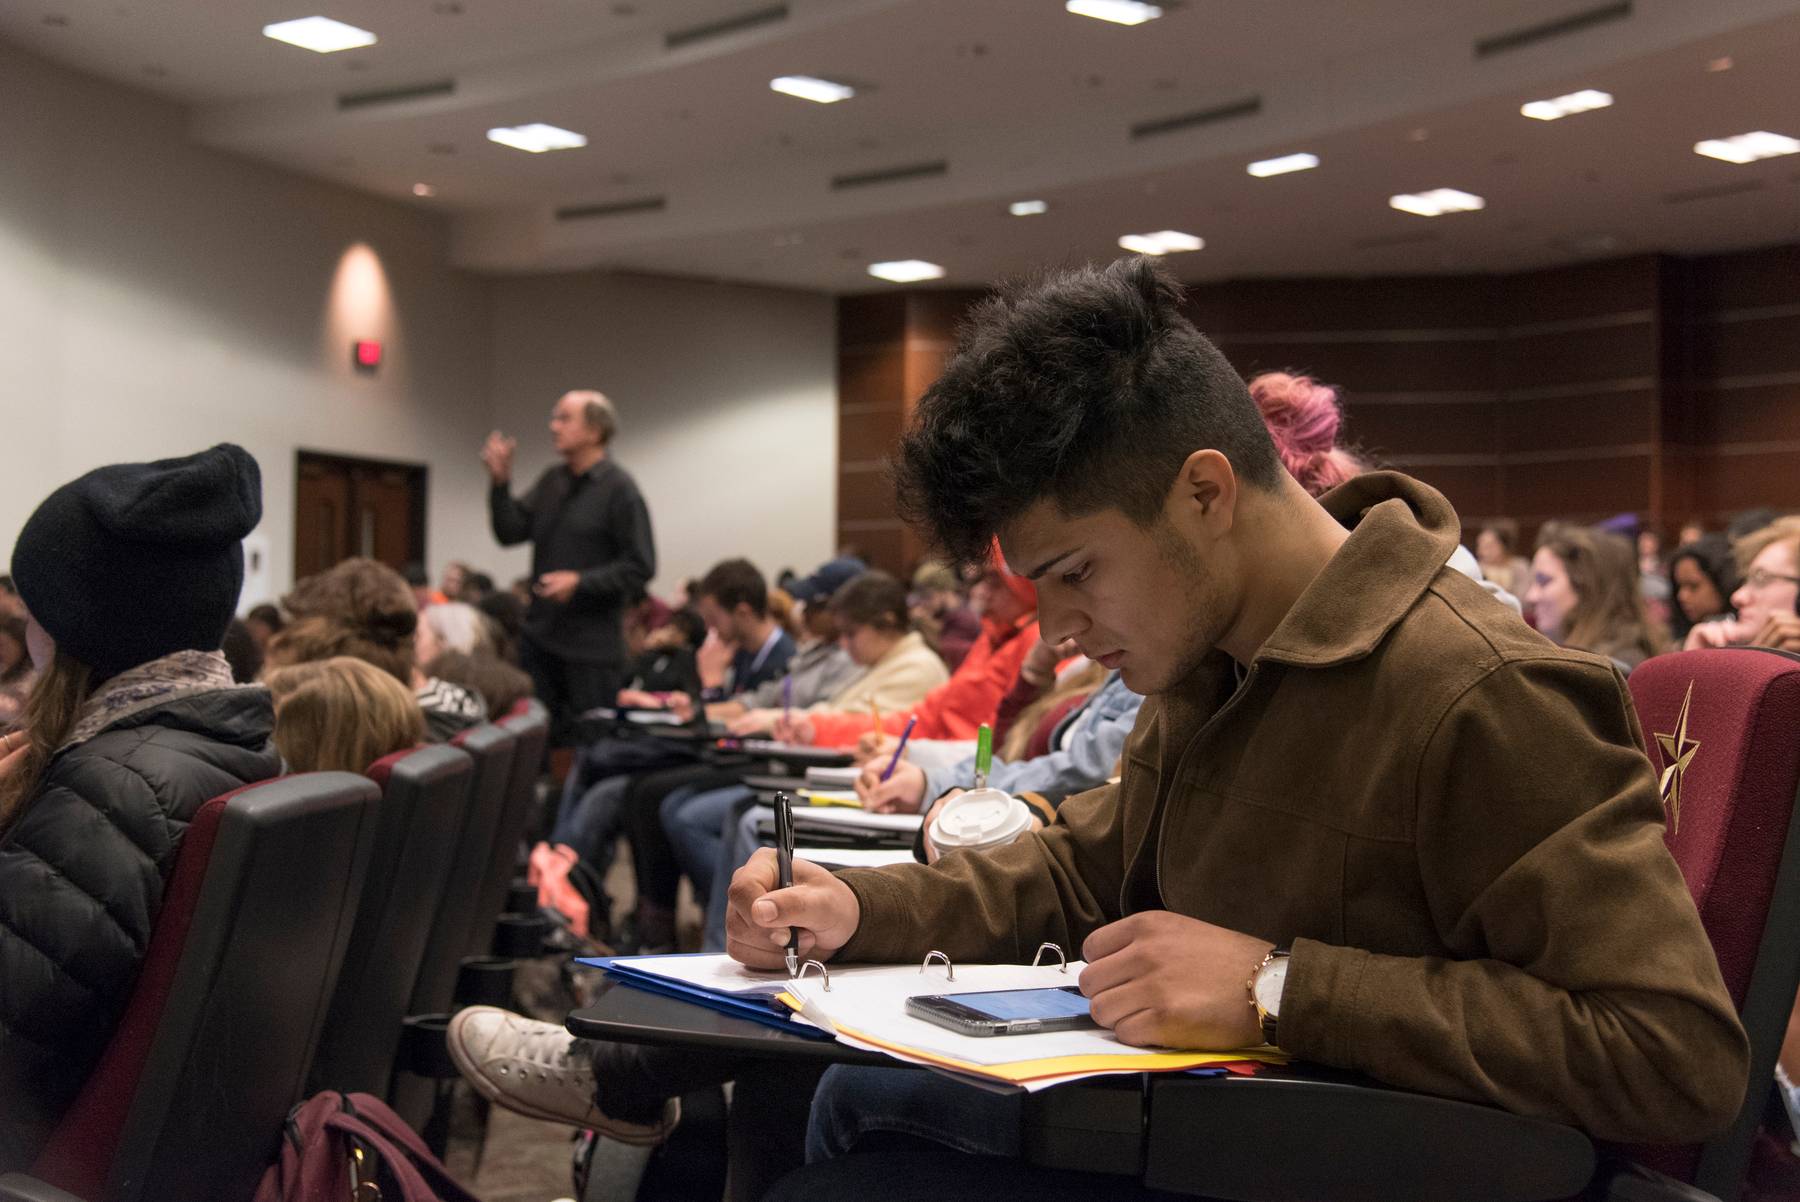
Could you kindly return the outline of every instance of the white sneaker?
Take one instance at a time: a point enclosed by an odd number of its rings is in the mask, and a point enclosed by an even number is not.
[[[609,1117],[595,1105],[595,1081],[590,1058],[566,1030],[551,1023],[539,1022],[493,1006],[470,1006],[459,1011],[449,1020],[447,1048],[465,1079],[482,1095],[497,1105],[529,1117],[594,1130],[621,1143],[645,1147],[663,1142],[679,1122],[679,1099],[669,1099],[659,1123],[649,1124],[626,1122]]]

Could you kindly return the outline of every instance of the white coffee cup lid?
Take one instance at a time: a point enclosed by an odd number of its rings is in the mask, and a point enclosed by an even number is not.
[[[941,849],[986,847],[1010,843],[1030,829],[1031,812],[1025,803],[999,789],[986,788],[963,793],[946,803],[932,824],[931,837],[933,844]]]

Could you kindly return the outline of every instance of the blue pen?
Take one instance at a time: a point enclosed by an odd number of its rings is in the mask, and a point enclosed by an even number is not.
[[[881,782],[886,782],[893,773],[917,722],[916,714],[910,717],[889,763],[880,778]]]

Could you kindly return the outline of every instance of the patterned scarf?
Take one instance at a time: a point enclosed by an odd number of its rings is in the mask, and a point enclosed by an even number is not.
[[[223,653],[182,650],[144,664],[109,679],[84,703],[71,732],[58,748],[58,752],[84,742],[127,717],[184,696],[237,687]]]

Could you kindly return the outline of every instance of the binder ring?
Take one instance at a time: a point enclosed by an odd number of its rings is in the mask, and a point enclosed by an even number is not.
[[[948,981],[955,982],[955,974],[954,965],[946,953],[938,950],[932,950],[926,955],[919,970],[922,975],[934,960],[939,960],[945,965]]]
[[[1046,952],[1054,952],[1059,962],[1059,972],[1067,974],[1067,957],[1060,945],[1053,942],[1045,942],[1039,947],[1032,963],[1032,967],[1039,967]]]
[[[821,974],[824,992],[830,992],[831,988],[828,969],[823,963],[817,960],[807,960],[800,968],[794,979],[797,983],[804,981],[808,968],[817,968]]]

